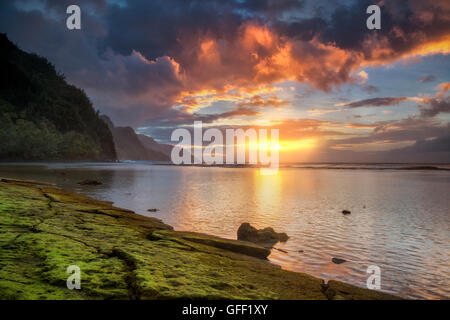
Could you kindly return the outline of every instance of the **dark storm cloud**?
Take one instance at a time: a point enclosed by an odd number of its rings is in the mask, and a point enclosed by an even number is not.
[[[381,64],[409,54],[431,41],[439,41],[450,32],[449,8],[444,1],[393,0],[384,2],[382,6],[382,29],[370,33],[366,27],[366,7],[374,2],[370,0],[354,1],[327,1],[320,4],[328,10],[320,10],[318,5],[311,1],[285,1],[263,0],[241,1],[184,1],[180,0],[164,1],[151,1],[137,0],[128,2],[126,7],[112,5],[108,8],[105,20],[109,31],[104,43],[120,54],[127,55],[136,50],[142,53],[146,58],[151,59],[167,54],[172,57],[188,70],[200,67],[196,65],[198,53],[194,48],[199,37],[206,36],[231,43],[239,34],[242,23],[250,19],[271,27],[277,35],[293,42],[293,55],[298,59],[303,59],[309,52],[314,53],[318,49],[301,42],[309,41],[316,38],[325,43],[329,42],[342,49],[354,52],[358,55],[342,61],[342,65],[338,73],[325,73],[321,70],[313,70],[317,74],[323,73],[323,77],[311,78],[298,77],[299,81],[313,81],[314,85],[327,91],[332,87],[351,80],[349,73],[361,63],[359,54],[366,60]],[[228,51],[223,58],[233,60]],[[294,17],[290,17],[294,12],[303,13]],[[186,48],[186,43],[193,43],[192,48]],[[314,3],[316,10],[307,9]],[[232,68],[235,73],[240,68]],[[246,64],[242,61],[241,68]],[[294,52],[300,50],[301,54]]]
[[[75,72],[79,73],[76,84],[83,85],[80,78],[105,74],[102,62],[108,49],[120,56],[128,56],[137,51],[150,61],[168,55],[179,63],[181,69],[195,76],[199,82],[214,82],[213,86],[219,87],[234,78],[239,83],[255,81],[254,67],[258,61],[253,62],[240,52],[244,49],[237,44],[237,39],[244,31],[242,25],[250,20],[261,26],[267,26],[274,37],[282,39],[273,43],[273,47],[251,47],[263,59],[270,59],[277,49],[289,43],[292,57],[298,61],[308,60],[308,65],[292,70],[298,81],[310,82],[317,88],[328,91],[333,87],[352,80],[350,73],[361,64],[359,53],[369,59],[382,60],[398,56],[418,45],[422,45],[449,32],[448,9],[444,1],[406,1],[392,0],[382,6],[382,31],[368,32],[365,26],[366,8],[373,1],[327,1],[317,4],[313,1],[277,0],[237,0],[233,1],[217,0],[203,1],[169,0],[135,0],[119,5],[112,1],[100,0],[81,0],[76,2],[83,8],[83,32],[71,33],[64,29],[65,7],[73,2],[66,0],[41,0],[42,7],[51,11],[45,15],[40,11],[27,11],[17,2],[2,3],[1,29],[20,42],[22,46],[46,56],[71,79]],[[217,49],[222,67],[210,72],[201,71],[204,66],[199,61],[199,47],[201,38],[217,39]],[[257,81],[277,81],[294,75],[287,75],[285,70],[277,70],[274,66],[266,65],[273,70],[264,77],[258,77]],[[355,51],[347,53],[333,53],[331,48],[326,49],[310,42],[314,37],[325,43],[331,42],[338,48]],[[386,40],[383,44],[389,52],[381,55],[372,50],[381,39]],[[219,71],[223,79],[208,80],[206,75]],[[326,60],[337,55],[343,56],[332,63],[336,70],[331,69]],[[311,64],[317,60],[317,66]]]
[[[247,0],[241,1],[236,0],[232,1],[237,8],[247,10],[248,13],[258,12],[262,12],[270,14],[277,14],[287,12],[285,11],[298,10],[304,8],[306,1],[302,0]]]
[[[71,32],[65,26],[65,20],[67,16],[64,8],[51,14],[45,11],[46,6],[44,2],[43,9],[23,9],[19,6],[15,6],[13,2],[0,2],[0,31],[5,32],[12,41],[17,43],[22,50],[34,52],[49,59],[56,67],[60,71],[69,76],[83,69],[92,69],[98,68],[100,60],[99,52],[97,46],[98,40],[106,31],[96,18],[89,12],[83,12],[83,28],[84,32]]]
[[[426,153],[431,152],[450,152],[450,135],[445,135],[443,136],[428,140],[421,140],[417,141],[414,145],[403,149],[403,151],[410,152]]]
[[[369,107],[375,107],[388,106],[397,105],[401,102],[406,101],[409,99],[406,97],[376,97],[378,98],[374,98],[357,101],[346,104],[341,104],[338,106],[342,106],[350,108]]]
[[[196,37],[202,34],[211,33],[218,36],[226,36],[233,33],[242,21],[241,16],[233,12],[233,8],[225,1],[212,1],[156,0],[152,1],[142,0],[134,0],[127,3],[127,6],[111,5],[108,9],[105,19],[109,30],[105,43],[120,54],[127,55],[136,49],[150,59],[154,59],[160,56],[169,55],[177,57],[180,49],[179,42],[180,38]]]
[[[89,11],[90,15],[96,12],[99,13],[106,9],[108,2],[107,0],[48,0],[41,0],[42,5],[46,10],[50,10],[52,14],[61,15],[65,15],[67,7],[71,5],[77,5],[84,10]],[[25,1],[21,3],[26,3]]]
[[[419,82],[423,83],[432,82],[436,81],[436,77],[433,75],[427,75],[423,77],[418,79]]]
[[[450,97],[446,97],[448,98],[440,99],[430,98],[424,99],[424,104],[420,106],[421,114],[424,117],[433,117],[439,114],[440,113],[450,113]]]
[[[191,0],[134,0],[118,2],[103,0],[37,0],[40,6],[23,5],[24,1],[0,1],[0,29],[27,51],[32,51],[46,57],[76,85],[85,89],[97,108],[109,115],[117,125],[149,126],[146,130],[164,139],[174,127],[192,124],[195,119],[210,123],[222,119],[254,116],[263,112],[262,108],[280,107],[286,103],[281,100],[269,100],[267,95],[259,100],[244,100],[214,114],[203,114],[180,107],[179,102],[185,97],[195,99],[195,93],[204,90],[214,91],[223,94],[226,87],[243,88],[288,80],[295,80],[327,92],[346,83],[360,84],[352,75],[362,67],[384,65],[415,55],[424,56],[445,51],[438,43],[448,41],[450,33],[450,6],[447,0],[396,0],[382,1],[382,30],[368,31],[366,27],[366,7],[374,1],[329,1],[261,0]],[[420,140],[444,135],[448,129],[432,121],[434,116],[448,111],[448,100],[434,96],[421,109],[423,121],[413,120],[379,124],[372,134],[348,139],[349,143]],[[75,3],[82,7],[82,31],[70,32],[65,28],[66,6]],[[349,108],[396,105],[407,97],[367,99],[346,104]],[[307,124],[294,122],[287,131],[300,135]],[[369,93],[377,92],[377,87],[365,85],[360,88]],[[314,127],[310,134],[325,134]]]
[[[417,117],[412,117],[405,119],[380,122],[375,124],[375,127],[369,135],[337,140],[332,142],[334,145],[346,145],[384,143],[395,143],[413,141],[417,141],[444,136],[450,134],[450,125],[448,124],[444,125],[434,120]]]
[[[428,41],[436,41],[447,35],[450,30],[450,21],[448,17],[450,6],[443,0],[434,1],[412,0],[408,1],[396,0],[382,1],[381,10],[381,29],[374,32],[368,32],[365,23],[368,15],[363,14],[368,6],[375,3],[370,0],[355,1],[352,5],[342,5],[337,8],[332,15],[329,27],[322,35],[323,39],[335,42],[341,48],[358,51],[364,54],[365,60],[388,60],[406,54]],[[373,50],[377,43],[383,45],[383,53]]]

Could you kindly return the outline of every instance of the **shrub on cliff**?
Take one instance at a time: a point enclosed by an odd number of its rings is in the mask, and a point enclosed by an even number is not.
[[[67,83],[62,75],[56,72],[55,68],[44,58],[22,51],[9,41],[5,34],[0,34],[0,101],[0,160],[116,160],[116,154],[111,133],[107,125],[102,121],[84,92],[80,89]]]

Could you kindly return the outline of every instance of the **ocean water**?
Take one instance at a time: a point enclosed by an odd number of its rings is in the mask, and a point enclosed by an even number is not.
[[[80,163],[76,164],[48,164],[0,165],[0,176],[14,177],[53,182],[61,187],[107,201],[111,201],[117,206],[127,208],[141,214],[159,218],[176,229],[201,232],[234,239],[240,223],[247,222],[259,228],[271,226],[277,231],[286,233],[291,237],[287,242],[276,244],[269,259],[286,269],[311,274],[327,280],[336,279],[366,288],[367,268],[373,265],[381,268],[381,290],[407,298],[450,299],[450,170],[432,170],[423,166],[379,165],[290,165],[280,169],[276,175],[262,176],[257,168],[185,167],[132,163],[102,164]],[[84,179],[95,179],[104,182],[99,186],[82,186],[75,183]],[[334,257],[345,259],[345,263],[337,265],[330,260]],[[352,215],[342,215],[344,209],[350,210]],[[158,212],[147,212],[152,208],[157,208]]]

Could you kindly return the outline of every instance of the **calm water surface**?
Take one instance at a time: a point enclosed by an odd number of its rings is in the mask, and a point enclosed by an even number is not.
[[[270,260],[286,269],[308,273],[326,279],[337,279],[365,288],[367,266],[376,265],[381,268],[381,290],[409,298],[450,298],[450,171],[408,170],[369,170],[362,167],[358,170],[294,168],[285,168],[271,176],[260,175],[259,170],[250,168],[183,167],[120,163],[122,164],[96,164],[0,165],[0,175],[54,182],[59,186],[103,200],[112,201],[117,206],[131,209],[143,215],[158,217],[178,230],[197,231],[235,239],[237,229],[242,222],[248,222],[259,228],[270,226],[276,230],[286,232],[291,238],[285,243],[279,243],[275,247],[284,251],[272,250]],[[100,180],[104,184],[99,186],[80,186],[75,183],[86,178]],[[348,261],[339,265],[330,262],[334,256]],[[340,214],[343,209],[351,210],[352,214],[347,216]],[[146,211],[150,208],[159,208],[154,214]]]

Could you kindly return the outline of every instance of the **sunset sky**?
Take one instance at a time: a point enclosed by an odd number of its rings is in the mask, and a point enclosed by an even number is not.
[[[227,0],[192,1],[184,0],[158,1],[136,0],[131,1],[83,0],[73,1],[43,0],[0,2],[0,30],[23,49],[46,57],[65,75],[68,81],[84,89],[97,109],[111,118],[116,125],[127,125],[162,142],[168,143],[173,128],[192,126],[194,121],[202,120],[205,126],[224,128],[272,127],[280,129],[281,161],[450,162],[450,0],[321,1],[299,0]],[[66,6],[77,3],[82,9],[82,30],[71,31],[66,28]],[[377,3],[381,8],[381,30],[368,30],[366,26],[366,7]]]

